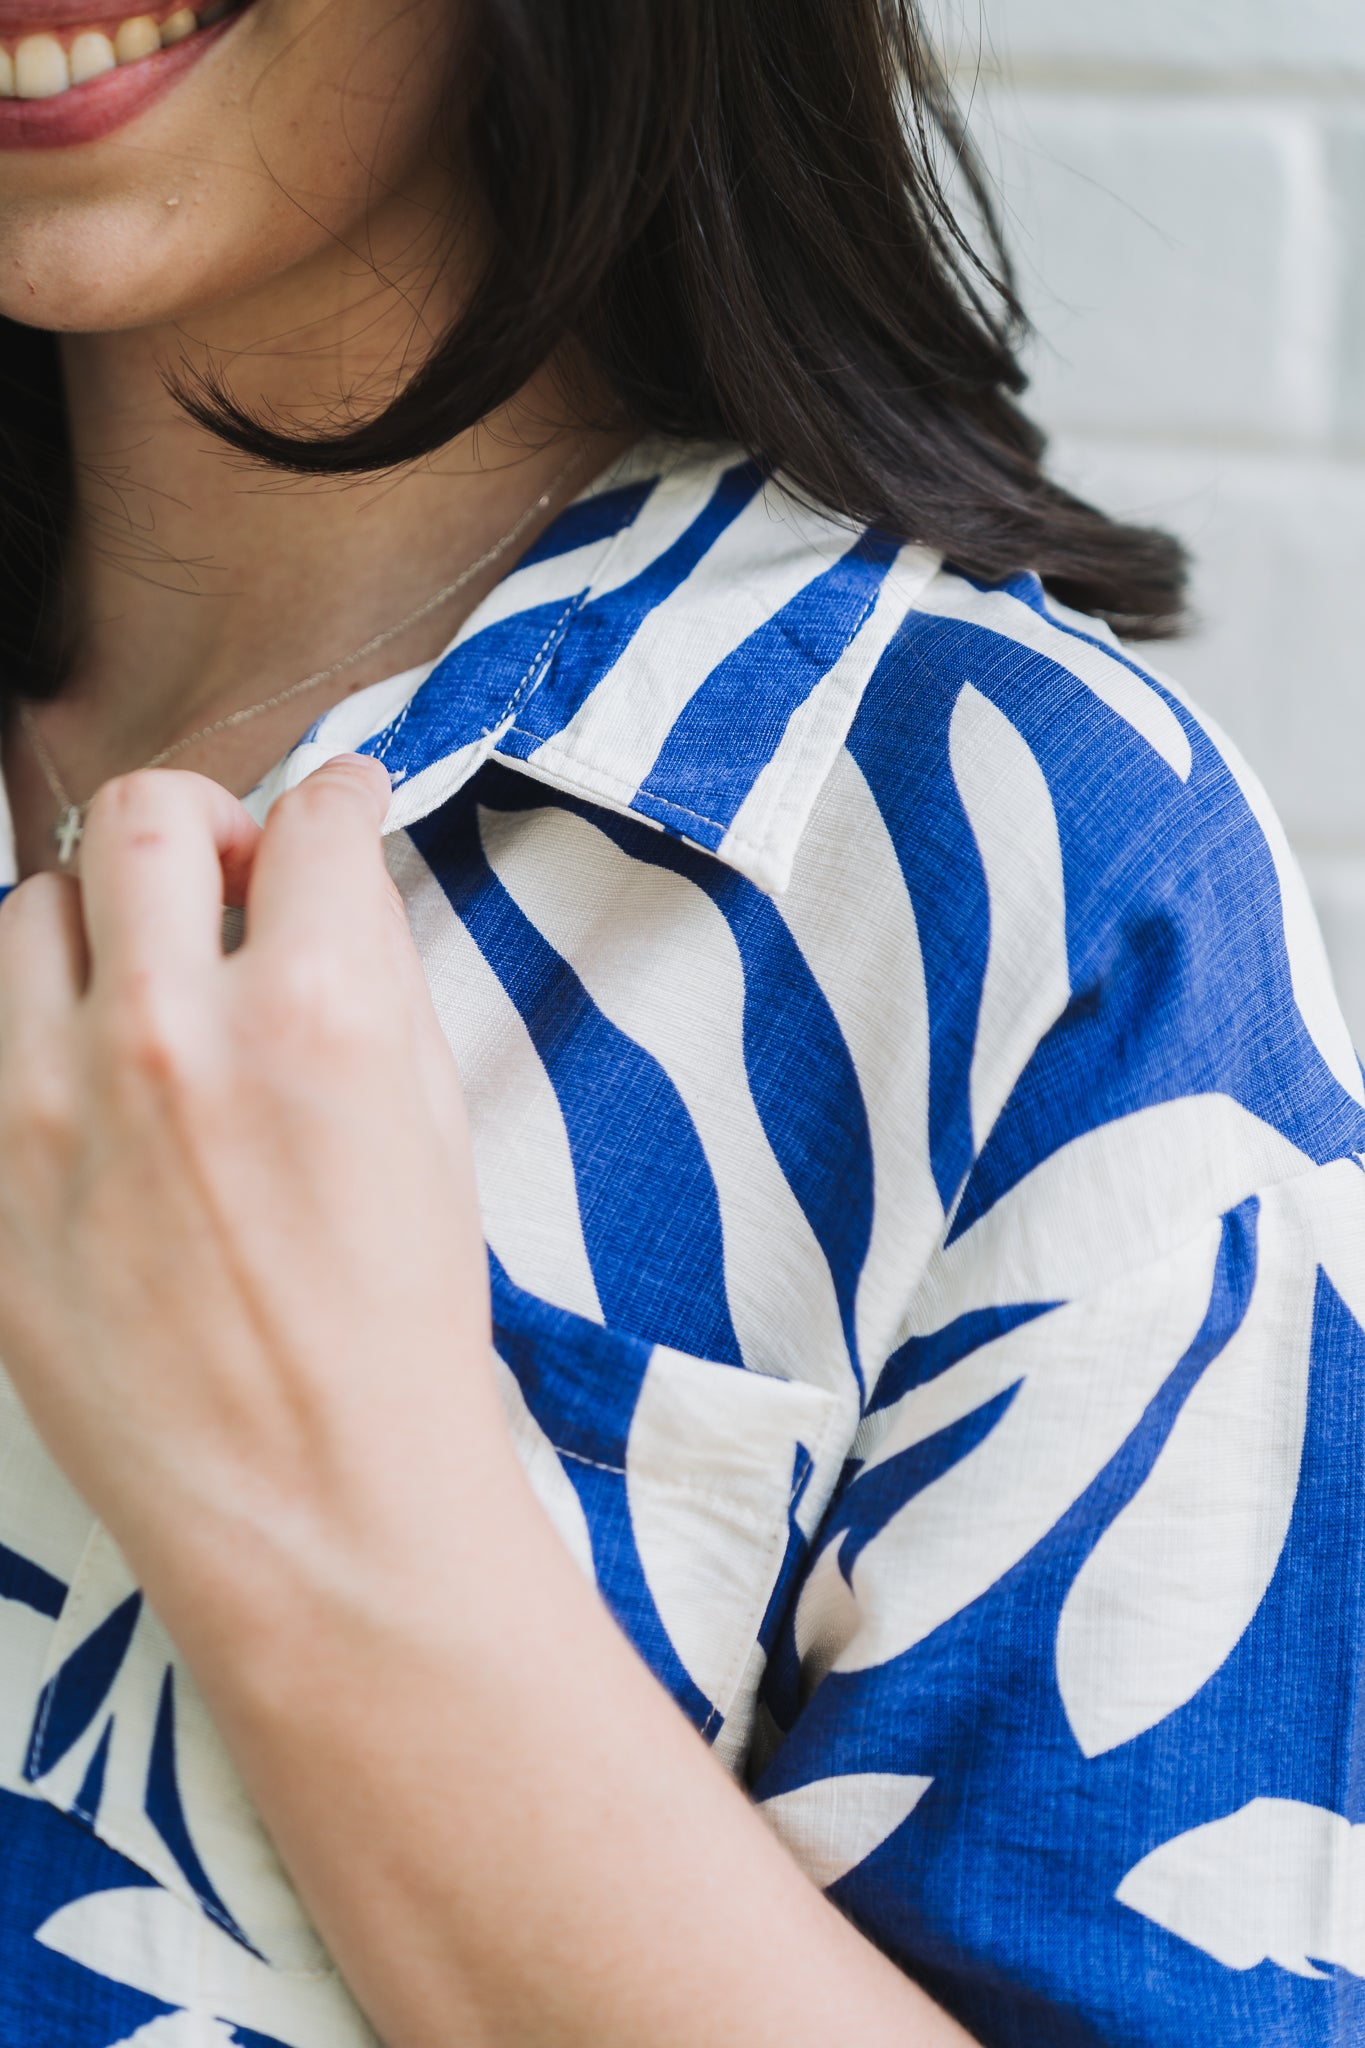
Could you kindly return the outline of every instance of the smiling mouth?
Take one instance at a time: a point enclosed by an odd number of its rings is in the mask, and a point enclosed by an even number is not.
[[[181,5],[172,11],[133,14],[125,18],[17,34],[0,27],[0,101],[49,101],[116,71],[126,71],[241,12],[245,0],[209,0],[200,9]]]

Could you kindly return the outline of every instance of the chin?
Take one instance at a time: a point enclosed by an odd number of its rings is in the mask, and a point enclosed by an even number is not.
[[[50,200],[23,208],[0,204],[0,315],[23,324],[62,333],[110,333],[180,322],[268,281],[295,252],[289,244],[307,226],[294,209],[263,231],[253,218],[233,219],[227,206],[204,205],[192,175],[149,191],[80,200]],[[219,234],[204,234],[205,212]],[[304,247],[319,240],[315,228]]]

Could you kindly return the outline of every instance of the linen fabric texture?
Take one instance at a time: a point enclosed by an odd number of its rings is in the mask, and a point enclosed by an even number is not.
[[[470,1101],[508,1420],[540,1500],[644,1659],[829,1897],[987,2043],[1013,2048],[1169,2048],[1365,2042],[1365,1795],[1360,1767],[1365,1440],[1365,1092],[1300,876],[1256,778],[1176,688],[1023,576],[995,589],[797,502],[733,450],[644,446],[566,510],[426,670],[365,690],[327,715],[254,796],[258,811],[329,756],[359,745],[390,769],[389,856]],[[189,1677],[111,1543],[54,1469],[12,1395],[0,1388],[0,2048],[360,2048],[372,2038],[308,1925]]]

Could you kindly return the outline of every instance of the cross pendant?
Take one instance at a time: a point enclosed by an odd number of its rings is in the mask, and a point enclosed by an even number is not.
[[[73,855],[83,836],[83,818],[80,806],[71,804],[64,809],[57,820],[53,834],[58,850],[60,865],[64,868],[69,866]]]

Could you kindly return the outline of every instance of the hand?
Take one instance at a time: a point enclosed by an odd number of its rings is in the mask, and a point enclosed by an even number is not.
[[[638,1658],[541,1513],[517,1463],[492,1374],[485,1259],[457,1080],[378,849],[387,782],[372,763],[331,763],[280,802],[260,834],[239,804],[197,776],[145,773],[108,786],[90,813],[79,883],[45,874],[23,884],[0,908],[0,1354],[52,1451],[123,1548],[191,1666],[307,1906],[381,2037],[406,2047],[706,2048],[739,2039],[758,2048],[856,2040],[865,2048],[950,2048],[966,2039],[808,1884]],[[246,943],[224,959],[218,936],[222,896],[247,901]]]
[[[378,764],[354,757],[330,763],[275,806],[262,833],[236,799],[200,776],[162,771],[111,782],[94,801],[82,850],[82,879],[35,875],[0,906],[0,1356],[52,1452],[164,1606],[198,1601],[230,1538],[308,1555],[332,1579],[339,1545],[351,1570],[413,1544],[427,1486],[434,1513],[462,1455],[504,1433],[490,1366],[486,1264],[459,1086],[380,847],[389,782]],[[220,950],[223,899],[247,904],[247,939],[230,958]]]

